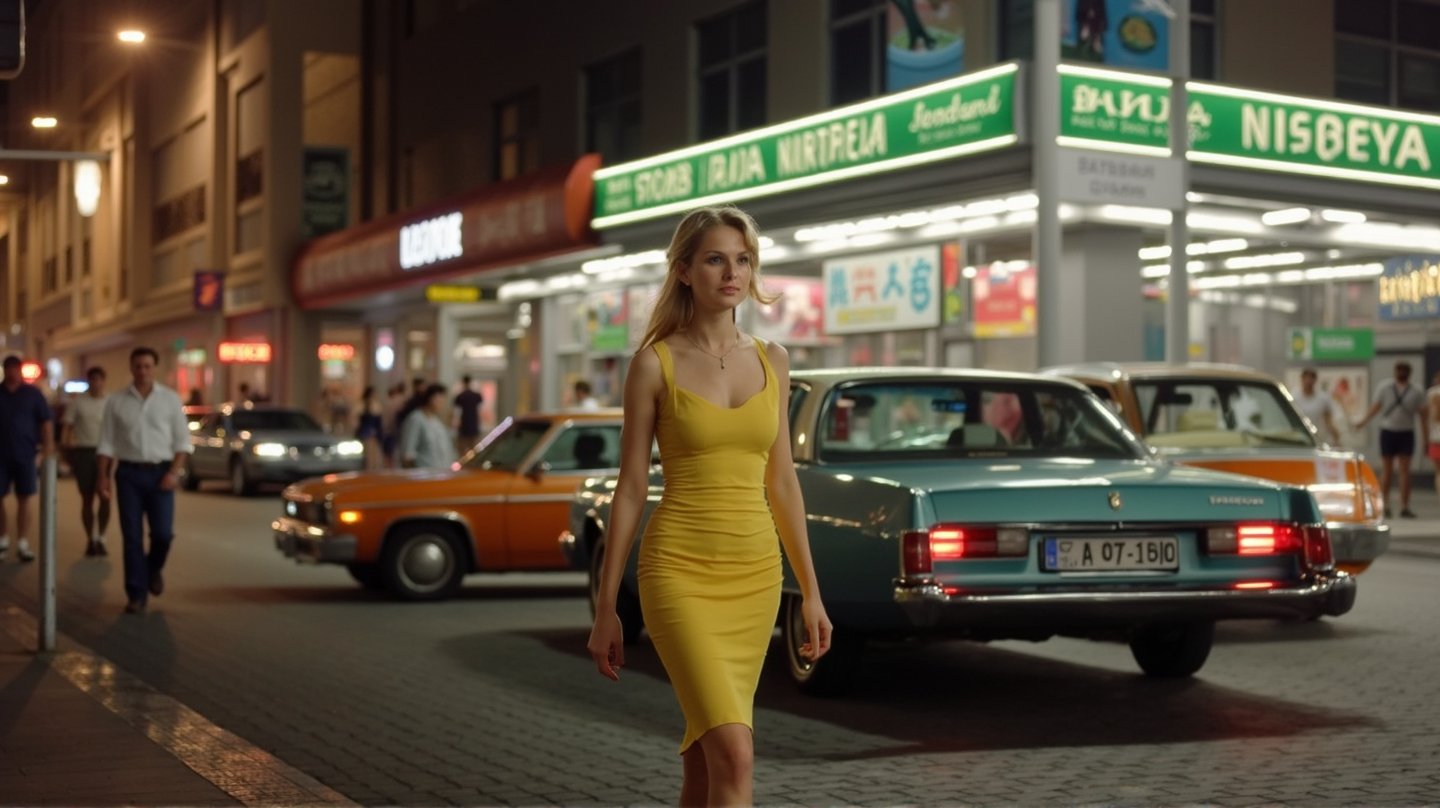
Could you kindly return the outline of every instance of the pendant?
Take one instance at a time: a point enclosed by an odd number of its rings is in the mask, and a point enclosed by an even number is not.
[[[720,369],[723,371],[725,368],[725,361],[723,357],[720,360]]]

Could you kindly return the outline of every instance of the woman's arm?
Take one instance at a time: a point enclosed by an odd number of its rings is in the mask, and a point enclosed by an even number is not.
[[[775,343],[768,343],[766,348],[779,388],[779,426],[776,439],[770,450],[766,473],[766,490],[782,545],[801,590],[808,637],[808,658],[817,659],[829,649],[832,626],[824,610],[809,545],[804,502],[793,462],[789,421],[789,363],[787,350]]]
[[[658,355],[650,349],[633,358],[627,373],[624,392],[624,419],[621,438],[620,469],[612,501],[606,538],[606,551],[597,592],[596,617],[588,647],[601,674],[618,681],[617,669],[624,664],[622,628],[615,607],[620,584],[635,538],[636,530],[648,496],[651,459],[659,397],[665,392]]]

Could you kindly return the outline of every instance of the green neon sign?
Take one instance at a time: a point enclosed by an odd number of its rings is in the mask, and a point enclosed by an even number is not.
[[[1289,351],[1291,359],[1325,361],[1366,360],[1373,358],[1375,354],[1372,330],[1367,328],[1320,328],[1296,327],[1290,329]]]
[[[974,74],[642,160],[596,171],[593,227],[602,228],[665,215],[705,204],[756,197],[1007,146],[1019,141],[1015,93],[1018,65],[1006,64]]]
[[[1062,72],[1060,76],[1062,107],[1059,133],[1062,138],[1098,140],[1108,144],[1122,144],[1142,150],[1168,150],[1170,93],[1168,79],[1159,85],[1126,79],[1120,80],[1089,73],[1081,74]]]

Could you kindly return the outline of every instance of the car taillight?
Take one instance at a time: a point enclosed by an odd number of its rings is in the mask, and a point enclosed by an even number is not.
[[[1026,528],[999,528],[992,526],[966,526],[951,524],[937,524],[926,530],[907,531],[903,535],[903,556],[904,570],[907,575],[924,575],[933,571],[933,563],[937,561],[952,561],[987,558],[1023,556],[1028,551],[1029,535]]]
[[[1206,548],[1211,555],[1277,555],[1302,553],[1310,566],[1323,568],[1332,565],[1333,561],[1330,541],[1327,528],[1323,524],[1303,525],[1280,523],[1252,523],[1211,528],[1206,531]]]

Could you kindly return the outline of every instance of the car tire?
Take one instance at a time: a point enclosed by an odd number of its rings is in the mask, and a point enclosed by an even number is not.
[[[182,487],[187,491],[197,491],[200,486],[200,480],[196,474],[191,460],[188,457],[185,462],[185,475],[182,481]]]
[[[1159,678],[1181,678],[1191,676],[1202,668],[1210,653],[1213,643],[1215,626],[1213,622],[1198,622],[1155,625],[1142,628],[1130,641],[1131,652],[1140,667],[1148,676]]]
[[[256,492],[256,485],[249,475],[241,458],[237,456],[231,459],[229,468],[231,493],[238,497],[250,497]]]
[[[813,662],[802,657],[799,652],[806,638],[802,610],[803,599],[799,596],[787,594],[782,599],[781,618],[782,637],[785,647],[789,673],[799,690],[809,695],[820,696],[840,696],[851,688],[859,671],[866,640],[864,634],[836,625],[832,630],[830,650],[822,657]]]
[[[348,572],[355,581],[367,590],[383,590],[386,585],[382,575],[380,565],[376,563],[351,563],[346,565]]]
[[[430,601],[447,599],[457,592],[467,571],[467,564],[460,537],[448,526],[431,522],[399,526],[386,541],[380,565],[380,573],[386,588],[398,598],[414,601]]]
[[[644,623],[642,610],[638,596],[630,591],[622,577],[618,590],[615,608],[622,625],[622,640],[625,645],[634,645],[638,640]],[[598,540],[592,548],[589,572],[589,595],[592,617],[597,614],[598,594],[602,569],[606,553],[606,543]]]

